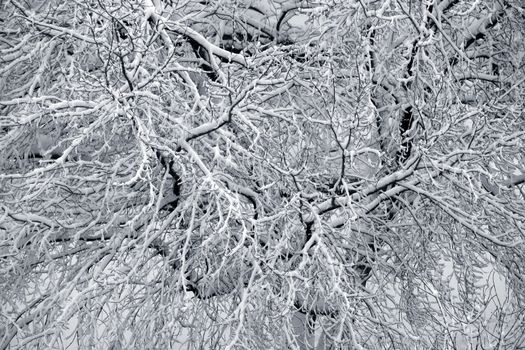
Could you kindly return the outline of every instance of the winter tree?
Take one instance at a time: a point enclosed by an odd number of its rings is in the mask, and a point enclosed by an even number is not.
[[[525,347],[525,7],[521,1],[503,0],[317,0],[165,0],[3,0],[0,9],[0,349],[516,349]]]

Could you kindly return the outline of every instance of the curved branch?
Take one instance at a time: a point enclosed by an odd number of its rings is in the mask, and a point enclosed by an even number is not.
[[[475,21],[467,28],[467,32],[463,44],[463,49],[465,50],[471,46],[477,40],[484,38],[487,30],[495,26],[502,17],[505,12],[505,9],[509,6],[508,4],[504,5],[498,3],[494,11],[489,15],[483,18],[481,18]]]
[[[165,21],[159,16],[157,15],[162,22],[166,23],[166,30],[182,35],[195,43],[203,48],[207,52],[220,58],[227,62],[233,62],[239,64],[243,66],[248,66],[249,64],[248,60],[243,56],[239,54],[233,53],[223,49],[213,44],[198,32],[188,27],[184,26],[172,21]]]

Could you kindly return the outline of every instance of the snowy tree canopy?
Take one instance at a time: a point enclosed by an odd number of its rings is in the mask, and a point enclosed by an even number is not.
[[[525,8],[519,0],[344,0],[295,1],[291,0],[90,0],[82,1],[0,0],[0,349],[314,349],[504,349],[525,347],[525,30]]]

